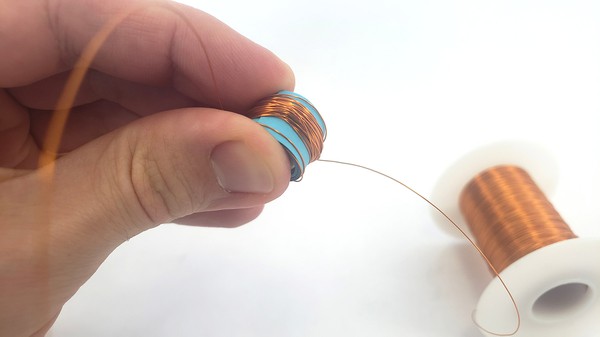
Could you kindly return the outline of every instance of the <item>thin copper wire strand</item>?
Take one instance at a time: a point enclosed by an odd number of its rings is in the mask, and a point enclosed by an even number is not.
[[[293,95],[283,94],[279,93],[265,98],[258,102],[256,106],[250,110],[247,114],[249,118],[270,117],[276,117],[284,121],[291,126],[293,130],[297,133],[307,148],[309,153],[309,163],[319,159],[322,152],[327,131],[322,129],[314,115],[312,114],[307,105],[313,107],[314,111],[317,111],[309,102]]]
[[[500,272],[519,259],[538,249],[554,243],[577,237],[572,231],[532,179],[523,169],[515,166],[499,166],[486,170],[478,175],[469,182],[461,194],[460,203],[461,210],[477,242],[494,266]]]
[[[355,167],[369,171],[393,181],[405,188],[420,198],[433,208],[458,230],[461,234],[479,254],[491,270],[492,272],[498,279],[505,290],[515,310],[517,318],[515,327],[513,331],[506,333],[500,333],[489,330],[479,324],[475,318],[475,312],[473,312],[472,319],[475,325],[482,330],[489,334],[497,336],[513,336],[520,330],[521,322],[521,316],[519,308],[513,295],[508,286],[494,265],[486,252],[477,244],[473,238],[467,234],[465,230],[460,226],[435,204],[423,195],[403,182],[389,175],[366,166],[342,161],[334,160],[320,159],[317,161],[345,165]]]

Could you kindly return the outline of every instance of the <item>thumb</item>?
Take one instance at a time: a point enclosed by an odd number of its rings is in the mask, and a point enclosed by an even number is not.
[[[257,215],[263,205],[280,195],[289,184],[289,162],[281,146],[256,123],[241,115],[213,109],[196,108],[164,112],[142,119],[97,140],[60,160],[54,182],[56,207],[63,210],[56,213],[69,218],[61,221],[76,224],[77,230],[83,233],[92,226],[97,237],[98,226],[103,226],[107,236],[117,234],[117,243],[156,225],[167,222],[182,222],[187,224],[231,226],[247,222]]]
[[[49,190],[42,185],[48,182],[41,178],[46,168],[0,182],[0,247],[6,251],[0,265],[0,308],[12,308],[8,313],[0,309],[0,336],[16,336],[18,332],[37,332],[41,326],[49,326],[62,306],[93,273],[114,248],[131,237],[158,224],[183,218],[185,223],[228,225],[221,220],[239,225],[257,215],[262,205],[280,195],[287,186],[290,176],[289,163],[281,146],[256,123],[241,115],[212,109],[195,108],[170,111],[146,117],[91,142],[57,161],[55,174]],[[25,282],[13,282],[9,280],[29,280]]]

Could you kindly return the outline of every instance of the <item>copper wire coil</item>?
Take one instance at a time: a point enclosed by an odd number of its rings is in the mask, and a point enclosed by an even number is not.
[[[565,222],[527,172],[517,166],[497,166],[484,171],[471,180],[462,191],[460,198],[460,208],[479,246],[499,273],[517,260],[536,250],[557,242],[577,237]]]
[[[286,94],[279,93],[267,97],[259,101],[246,115],[251,118],[268,117],[275,117],[280,119],[289,124],[307,147],[309,154],[309,163],[319,159],[322,152],[324,143],[326,136],[326,130],[323,130],[314,116],[307,106],[313,107],[311,103],[299,97]],[[304,167],[308,163],[302,163]]]

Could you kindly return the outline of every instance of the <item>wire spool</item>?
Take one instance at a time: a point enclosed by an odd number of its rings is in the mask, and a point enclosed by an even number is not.
[[[476,176],[466,185],[461,194],[459,203],[465,219],[479,246],[488,258],[496,270],[500,272],[519,259],[538,249],[560,241],[576,238],[576,236],[555,209],[529,175],[521,167],[507,165],[494,167],[484,171]]]
[[[326,126],[321,116],[315,107],[305,98],[299,94],[288,91],[281,91],[276,94],[265,98],[257,103],[255,107],[248,112],[248,116],[263,126],[285,149],[290,160],[292,181],[300,181],[307,165],[320,157],[327,132]]]
[[[510,335],[528,337],[541,336],[545,337],[588,336],[591,328],[598,330],[597,317],[600,317],[600,240],[578,238],[561,217],[526,170],[515,165],[500,165],[488,168],[478,174],[467,183],[460,194],[459,208],[481,250],[487,257],[500,276],[494,278],[483,292],[474,313],[474,320],[485,336]],[[519,320],[515,309],[501,281],[507,285],[520,311],[520,327],[516,334],[511,334]]]
[[[466,223],[459,206],[457,197],[468,182],[478,173],[488,168],[498,165],[513,165],[521,167],[534,176],[537,184],[546,195],[552,195],[556,187],[558,172],[558,167],[556,162],[546,149],[538,144],[521,141],[503,141],[489,144],[473,150],[464,155],[452,165],[442,174],[433,190],[430,200],[448,215],[452,219],[459,223]],[[436,210],[432,209],[432,216],[440,228],[451,235],[460,238],[461,234],[450,225],[447,219]]]

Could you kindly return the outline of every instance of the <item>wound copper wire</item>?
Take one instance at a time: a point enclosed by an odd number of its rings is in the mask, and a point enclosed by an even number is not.
[[[299,163],[304,167],[310,163],[319,159],[322,152],[327,133],[326,128],[323,130],[315,117],[308,107],[310,107],[315,111],[317,111],[311,103],[301,97],[291,95],[283,93],[278,93],[260,100],[246,115],[251,118],[270,117],[279,118],[292,127],[294,131],[305,145],[309,153],[309,163]]]
[[[577,237],[565,222],[527,172],[517,166],[496,166],[480,173],[467,184],[460,195],[460,207],[478,245],[498,272],[500,272],[519,259],[538,249],[560,241]]]

